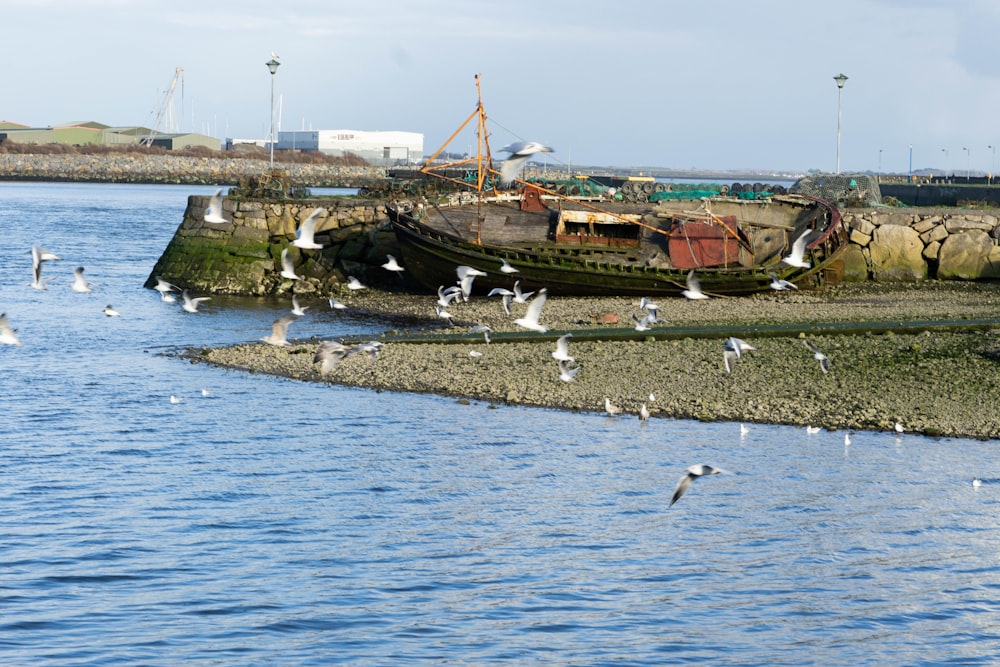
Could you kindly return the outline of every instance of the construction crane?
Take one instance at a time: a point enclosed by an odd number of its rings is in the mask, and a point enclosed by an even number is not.
[[[173,94],[179,82],[181,83],[182,91],[183,96],[183,82],[182,77],[183,71],[183,67],[177,67],[172,80],[156,112],[156,116],[150,132],[140,143],[144,146],[151,146],[161,126],[165,120],[165,130],[168,132],[176,130],[176,122],[174,118],[173,107]]]

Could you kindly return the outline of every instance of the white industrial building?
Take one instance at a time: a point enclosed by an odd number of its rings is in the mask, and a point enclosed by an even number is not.
[[[281,131],[277,133],[276,149],[285,150],[320,151],[326,154],[340,156],[348,153],[356,155],[372,164],[381,165],[401,165],[421,162],[423,155],[423,133],[392,131],[324,130],[317,131]]]

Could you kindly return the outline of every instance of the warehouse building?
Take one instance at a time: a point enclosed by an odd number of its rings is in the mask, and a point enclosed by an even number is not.
[[[423,155],[423,133],[392,131],[324,130],[316,131],[282,131],[277,134],[276,149],[285,150],[318,151],[331,155],[338,156],[353,154],[375,165],[394,166],[411,164],[421,162]]]
[[[72,122],[50,127],[34,128],[11,122],[0,123],[0,142],[9,141],[25,144],[60,144],[80,146],[87,145],[118,146],[146,143],[172,150],[201,146],[220,151],[221,143],[218,139],[196,133],[171,133],[155,132],[149,128],[137,126],[117,127],[108,126],[94,121]]]

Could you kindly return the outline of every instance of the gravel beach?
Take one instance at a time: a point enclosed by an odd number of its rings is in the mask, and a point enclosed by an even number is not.
[[[644,403],[653,417],[821,426],[830,429],[891,430],[898,421],[906,431],[935,436],[1000,438],[1000,325],[939,329],[932,322],[1000,319],[1000,283],[933,282],[844,285],[813,291],[793,291],[695,301],[673,298],[659,300],[661,322],[647,332],[635,332],[632,315],[641,316],[638,298],[548,298],[540,318],[550,331],[534,335],[512,323],[527,307],[514,303],[511,317],[504,313],[499,299],[478,296],[448,309],[456,321],[453,327],[435,315],[436,295],[365,290],[335,295],[351,308],[394,317],[393,322],[407,321],[407,328],[387,331],[377,360],[360,353],[342,360],[324,378],[313,359],[319,340],[295,341],[287,348],[262,343],[187,350],[182,354],[194,362],[312,381],[390,391],[425,392],[475,401],[603,412],[606,398],[625,411],[621,418],[635,418]],[[559,335],[575,332],[568,348],[579,370],[571,382],[562,381],[551,353]],[[862,327],[850,333],[833,332],[830,323],[927,322],[904,332]],[[744,339],[757,349],[745,352],[728,374],[723,361],[723,344],[729,335]],[[465,332],[477,322],[494,330],[492,344]],[[809,341],[829,357],[829,372],[824,373],[805,342]],[[440,342],[402,342],[419,331],[440,334]],[[706,327],[706,331],[676,336],[681,327]],[[774,329],[751,336],[744,332],[767,325]],[[617,324],[600,323],[617,317]]]

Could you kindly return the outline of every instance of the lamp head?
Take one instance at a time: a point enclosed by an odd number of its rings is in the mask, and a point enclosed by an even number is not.
[[[844,85],[848,78],[847,76],[842,73],[834,77],[833,77],[839,89],[843,89]]]
[[[271,60],[265,63],[269,70],[272,75],[276,74],[276,72],[280,64],[277,60],[272,58]]]

